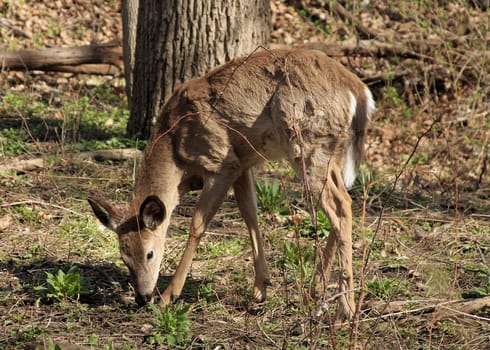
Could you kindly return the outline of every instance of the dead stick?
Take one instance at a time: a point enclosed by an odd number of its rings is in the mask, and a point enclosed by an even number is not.
[[[76,160],[93,159],[97,161],[112,160],[124,160],[135,159],[137,160],[142,157],[142,152],[137,149],[110,149],[108,150],[102,150],[69,154],[61,158],[71,161]],[[46,167],[45,158],[33,158],[35,159],[19,160],[9,160],[8,164],[0,165],[0,173],[11,170],[18,171],[16,172],[31,171]]]
[[[371,39],[376,38],[377,34],[366,27],[351,13],[342,6],[339,2],[335,1],[334,6],[334,11],[338,14],[341,19],[351,21],[349,22],[353,23],[356,29],[360,34],[360,38]]]

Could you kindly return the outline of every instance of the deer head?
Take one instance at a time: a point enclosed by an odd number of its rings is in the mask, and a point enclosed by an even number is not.
[[[152,300],[159,275],[160,265],[163,258],[166,234],[166,230],[168,226],[167,211],[165,205],[157,196],[152,195],[145,198],[137,210],[129,211],[129,215],[123,216],[118,208],[101,199],[87,198],[96,216],[105,227],[117,233],[122,260],[129,269],[136,294],[136,302],[141,306]]]

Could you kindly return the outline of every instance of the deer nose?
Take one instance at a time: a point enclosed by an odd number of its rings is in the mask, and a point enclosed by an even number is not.
[[[145,305],[150,302],[152,302],[153,296],[152,294],[148,295],[146,295],[136,294],[135,299],[139,307],[143,307]]]

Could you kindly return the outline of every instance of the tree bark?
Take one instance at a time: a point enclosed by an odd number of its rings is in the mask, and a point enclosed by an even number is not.
[[[193,77],[201,75],[236,56],[251,52],[260,45],[266,44],[270,37],[270,4],[268,0],[231,0],[226,2],[209,0],[200,1],[184,0],[175,0],[170,7],[166,1],[156,0],[141,1],[138,16],[137,34],[133,80],[133,88],[130,117],[127,130],[128,136],[149,137],[152,123],[165,102],[171,95],[176,85]]]
[[[131,105],[133,80],[134,62],[134,56],[136,44],[136,38],[137,20],[139,4],[139,0],[122,0],[122,16],[123,38],[123,52],[126,93],[129,106]]]

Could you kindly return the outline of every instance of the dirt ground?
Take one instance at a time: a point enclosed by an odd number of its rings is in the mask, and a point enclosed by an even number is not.
[[[84,155],[93,150],[144,147],[144,142],[124,138],[127,112],[122,75],[90,75],[33,71],[0,71],[0,330],[1,349],[147,349],[156,348],[239,349],[490,349],[490,173],[488,169],[490,128],[489,87],[489,13],[484,1],[342,1],[354,20],[323,1],[273,1],[273,45],[310,47],[325,50],[361,77],[371,87],[378,107],[369,126],[365,160],[352,194],[354,217],[354,271],[360,308],[353,323],[335,324],[335,301],[328,301],[329,310],[320,310],[307,296],[315,236],[307,215],[302,185],[285,163],[275,163],[256,170],[259,184],[278,182],[287,199],[275,207],[265,207],[260,216],[272,282],[265,304],[252,302],[253,267],[246,229],[231,192],[202,241],[180,300],[164,318],[150,308],[137,308],[127,271],[119,256],[117,236],[101,227],[91,213],[86,197],[94,194],[120,203],[130,197],[135,164],[133,159],[96,159]],[[66,0],[43,2],[25,0],[0,2],[0,51],[100,43],[121,39],[120,1]],[[190,193],[175,212],[158,288],[163,290],[176,266],[185,243],[188,222],[198,193]],[[79,298],[57,298],[46,292],[49,276],[76,266],[83,288]],[[328,222],[318,221],[320,236],[328,234]],[[183,334],[183,339],[172,341],[168,335]],[[35,166],[25,167],[25,161],[36,160]],[[331,296],[337,291],[332,277]]]

